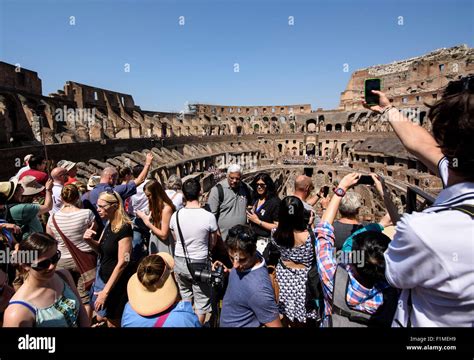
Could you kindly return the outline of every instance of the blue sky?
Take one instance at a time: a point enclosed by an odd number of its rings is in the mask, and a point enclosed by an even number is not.
[[[436,49],[465,43],[472,47],[474,36],[474,1],[470,0],[422,0],[402,1],[383,0],[267,1],[263,0],[215,1],[73,0],[0,0],[0,59],[38,72],[43,84],[43,95],[61,89],[66,81],[70,80],[133,95],[136,104],[145,110],[180,111],[186,101],[230,105],[268,105],[310,103],[313,108],[337,108],[340,94],[345,88],[352,72],[360,68],[421,55]],[[70,26],[70,16],[74,16],[76,25]],[[130,64],[130,72],[123,71],[126,63]],[[349,72],[343,72],[344,63],[349,65]],[[179,24],[180,16],[184,16],[184,25]],[[403,25],[398,24],[399,16],[403,16]],[[240,72],[233,72],[237,63]],[[295,25],[289,25],[291,15]]]

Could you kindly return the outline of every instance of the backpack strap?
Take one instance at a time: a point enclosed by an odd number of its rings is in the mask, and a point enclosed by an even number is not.
[[[345,317],[350,321],[362,324],[367,325],[371,317],[371,315],[356,311],[353,310],[348,307],[346,300],[347,287],[349,286],[349,275],[346,269],[342,266],[338,264],[335,274],[333,287],[332,306],[332,314],[330,324],[332,327],[332,318],[333,314]]]
[[[449,210],[453,210],[460,211],[474,218],[474,205],[468,204],[462,204],[460,205],[447,207],[434,210],[433,212],[437,213],[440,212]]]

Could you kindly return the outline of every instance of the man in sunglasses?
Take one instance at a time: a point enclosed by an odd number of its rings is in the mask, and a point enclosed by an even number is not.
[[[474,136],[474,77],[472,74],[457,81],[450,82],[444,91],[442,98],[431,106],[428,116],[432,123],[433,136],[424,128],[410,121],[391,105],[386,95],[379,91],[371,91],[379,96],[379,105],[370,107],[371,110],[381,113],[387,118],[403,145],[432,171],[441,177],[444,188],[437,197],[433,205],[423,211],[404,215],[397,225],[395,236],[385,254],[386,270],[386,278],[393,287],[403,289],[393,326],[438,327],[472,327],[474,320],[474,273],[472,269],[472,244],[474,228],[473,216],[474,202],[474,147],[472,143]]]
[[[221,234],[222,239],[226,239],[227,233],[231,227],[240,224],[246,224],[247,220],[247,206],[252,205],[251,192],[247,185],[241,180],[242,172],[240,165],[232,164],[227,170],[227,178],[221,181],[211,189],[208,200],[207,206],[216,217]]]
[[[261,255],[257,251],[257,237],[253,230],[247,225],[236,225],[229,230],[225,243],[233,268],[229,269],[218,261],[213,264],[214,269],[217,265],[223,266],[225,273],[229,273],[229,280],[223,302],[220,320],[220,327],[282,327],[273,289],[265,262]]]

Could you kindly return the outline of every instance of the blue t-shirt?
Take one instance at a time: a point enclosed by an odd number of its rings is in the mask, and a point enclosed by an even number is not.
[[[228,286],[223,301],[220,322],[220,327],[258,327],[266,323],[273,321],[279,317],[279,314],[267,268],[263,260],[262,262],[250,270],[243,272],[239,272],[234,269],[230,272]]]
[[[174,307],[165,321],[162,327],[202,327],[197,316],[193,310],[191,302],[187,301],[180,301]],[[122,316],[121,327],[154,327],[160,316],[153,316],[145,317],[140,315],[133,310],[129,303],[127,303]]]
[[[106,183],[100,183],[95,186],[90,192],[86,193],[82,196],[83,207],[86,209],[90,209],[95,215],[96,221],[99,226],[99,233],[102,229],[101,224],[105,225],[105,221],[101,220],[96,207],[99,195],[103,192],[111,191],[115,191],[119,194],[123,201],[136,193],[137,186],[134,181],[131,181],[126,184],[122,184],[114,187]]]

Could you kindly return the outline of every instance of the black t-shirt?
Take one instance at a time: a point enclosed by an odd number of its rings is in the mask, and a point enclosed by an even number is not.
[[[344,243],[346,239],[356,231],[360,229],[368,224],[367,222],[363,222],[360,224],[348,224],[342,223],[338,221],[335,221],[333,225],[334,227],[335,242],[335,246],[336,250],[341,250]]]
[[[128,224],[124,224],[120,230],[116,233],[112,232],[111,227],[109,223],[104,230],[104,234],[102,240],[100,244],[100,253],[101,257],[100,262],[100,267],[99,274],[102,280],[106,283],[109,279],[114,269],[118,262],[118,244],[121,239],[128,237],[133,237],[132,225]]]
[[[257,208],[258,199],[254,204],[254,210],[258,217],[262,222],[272,223],[278,221],[280,201],[282,201],[276,196],[266,200],[261,206]],[[252,222],[251,227],[257,235],[257,236],[270,238],[271,232],[256,224]]]

